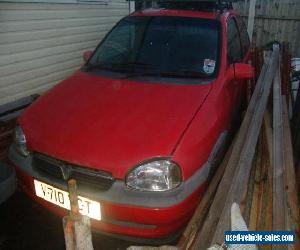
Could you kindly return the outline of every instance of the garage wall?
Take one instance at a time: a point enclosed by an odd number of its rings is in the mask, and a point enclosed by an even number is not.
[[[104,4],[60,4],[38,3],[18,3],[0,2],[0,105],[34,93],[42,93],[52,86],[73,73],[79,67],[82,62],[82,51],[94,49],[99,42],[110,28],[120,19],[129,13],[129,8],[127,0],[111,0]]]

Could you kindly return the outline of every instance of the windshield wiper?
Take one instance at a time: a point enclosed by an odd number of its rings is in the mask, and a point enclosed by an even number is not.
[[[94,64],[90,64],[86,66],[87,71],[95,69],[100,69],[112,71],[116,72],[127,73],[131,72],[135,70],[135,68],[152,68],[153,66],[153,65],[145,63],[135,62],[126,62],[124,63],[110,63]]]
[[[105,70],[122,73],[128,73],[123,79],[141,76],[149,76],[179,78],[207,78],[212,76],[201,71],[183,70],[185,69],[174,71],[161,71],[157,70],[155,66],[151,64],[139,62],[126,62],[124,63],[110,63],[94,64],[90,64],[86,66],[86,70],[89,71],[95,69]]]
[[[104,63],[102,64],[90,64],[86,65],[85,69],[87,70],[85,71],[90,71],[95,69],[102,70],[114,71],[121,72],[128,72],[128,70],[124,68],[119,67],[119,64],[117,69],[116,66],[116,65],[112,63]]]
[[[160,76],[170,77],[189,78],[206,78],[211,76],[203,72],[198,71],[184,70],[179,70],[177,71],[172,71],[160,72]]]
[[[144,68],[154,68],[154,65],[148,63],[136,62],[127,62],[122,64],[123,65],[134,66]]]
[[[207,78],[211,76],[203,72],[192,71],[188,70],[180,70],[178,71],[146,71],[129,73],[125,78],[128,78],[142,76],[148,76],[165,77],[184,78]]]

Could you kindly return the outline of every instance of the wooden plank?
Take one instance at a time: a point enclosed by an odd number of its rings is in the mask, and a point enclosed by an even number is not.
[[[284,96],[282,100],[283,106],[283,131],[284,149],[285,171],[285,189],[287,193],[287,202],[289,214],[287,222],[288,230],[292,230],[296,232],[297,237],[296,240],[296,244],[294,245],[295,249],[300,249],[300,244],[299,240],[300,236],[299,225],[300,225],[299,220],[299,212],[297,190],[298,190],[297,186],[295,168],[293,156],[293,152],[291,136],[289,119],[287,102]]]
[[[251,172],[248,189],[246,202],[249,203],[249,200],[252,200],[252,204],[251,215],[249,222],[247,223],[247,214],[244,213],[243,216],[248,226],[250,231],[272,231],[272,226],[270,214],[272,215],[272,210],[269,210],[269,206],[272,201],[272,199],[270,203],[268,202],[272,188],[270,189],[268,177],[269,169],[270,168],[265,129],[262,129],[261,133],[257,147],[257,153],[255,159],[254,166]],[[264,245],[261,249],[267,250],[271,250],[271,245]],[[253,184],[254,181],[254,191],[251,191]],[[255,177],[253,174],[254,171]]]
[[[284,231],[286,228],[286,199],[284,187],[284,172],[283,133],[282,105],[281,89],[281,85],[280,70],[278,69],[276,73],[274,81],[273,94],[273,127],[274,131],[273,136],[273,231]],[[272,248],[274,250],[287,250],[287,245],[273,245]]]
[[[264,128],[263,132],[262,159],[262,166],[263,164],[261,176],[262,174],[262,193],[260,201],[260,214],[257,227],[256,230],[259,231],[272,231],[272,187],[270,183],[271,177],[271,175],[269,179],[269,175],[273,173],[269,170],[273,168],[270,164],[267,144],[268,144],[266,136],[266,131]],[[265,250],[269,250],[273,249],[271,245],[266,245],[262,248]]]
[[[251,170],[250,175],[245,202],[244,201],[243,206],[240,207],[242,215],[247,225],[251,224],[250,223],[251,217],[251,210],[252,210],[254,205],[256,205],[253,202],[253,195],[255,187],[255,177],[257,168],[255,167],[258,165],[259,159],[259,153],[257,149],[253,162],[253,166]]]
[[[263,230],[264,231],[272,231],[273,219],[272,213],[273,209],[273,195],[272,197],[273,184],[272,179],[273,181],[273,164],[272,166],[273,158],[273,131],[271,125],[271,121],[270,116],[268,112],[265,113],[264,122],[264,135],[265,141],[264,139],[265,146],[264,148],[267,152],[264,153],[265,158],[265,162],[267,170],[266,172],[267,176],[267,182],[264,189],[267,194],[267,196],[264,203],[265,203],[265,214],[264,212],[265,220]],[[271,250],[271,245],[267,245],[265,250]]]
[[[262,158],[262,139],[261,137],[257,145],[257,153],[255,165],[254,178],[254,187],[253,192],[249,195],[246,197],[250,198],[252,197],[251,209],[250,214],[249,226],[249,230],[253,231],[257,230],[258,224],[260,217],[261,200],[262,192],[262,169],[263,165]]]
[[[265,76],[267,71],[270,67],[271,61],[267,59],[265,64],[263,65],[261,73],[255,89],[251,99],[246,113],[240,129],[238,133],[236,142],[234,143],[233,150],[227,165],[226,169],[211,207],[205,221],[203,226],[196,238],[194,243],[191,249],[205,249],[209,247],[211,241],[211,237],[215,231],[216,225],[220,217],[221,213],[221,208],[224,206],[229,189],[236,166],[239,159],[239,155],[240,153],[247,135],[247,131],[251,120],[257,105],[257,102],[261,94],[262,88],[263,90]]]
[[[268,197],[269,186],[268,183],[268,171],[269,165],[267,148],[266,147],[265,132],[266,131],[262,130],[262,148],[261,155],[262,153],[261,162],[261,167],[260,178],[257,180],[259,184],[258,203],[259,204],[258,209],[258,218],[256,228],[257,231],[263,231],[269,226],[266,226],[267,211],[268,203],[267,205]],[[267,230],[271,230],[271,226],[270,228]]]
[[[271,124],[271,120],[269,112],[265,112],[263,126],[265,137],[264,137],[266,141],[266,146],[267,148],[269,161],[271,166],[273,165],[273,132]]]
[[[272,204],[273,200],[272,195],[272,177],[273,171],[272,173],[273,151],[273,131],[271,125],[271,120],[269,112],[265,112],[263,124],[263,158],[262,160],[264,168],[263,173],[264,178],[262,190],[263,190],[262,202],[261,213],[261,217],[259,221],[257,231],[272,231],[272,217],[273,219],[272,212],[273,208]],[[264,246],[264,250],[271,250],[273,246],[269,245]]]
[[[270,59],[270,65],[263,79],[264,84],[260,92],[259,100],[256,104],[254,112],[246,135],[246,139],[243,144],[241,153],[238,158],[239,158],[236,169],[233,179],[233,181],[231,176],[231,183],[229,191],[227,194],[225,205],[218,208],[222,210],[221,216],[216,228],[212,242],[212,244],[219,243],[223,244],[224,232],[230,229],[230,215],[231,207],[234,202],[241,204],[243,201],[246,195],[249,177],[252,165],[252,161],[255,153],[256,146],[260,132],[261,127],[269,96],[272,83],[275,73],[278,69],[279,47],[274,45],[271,61]]]

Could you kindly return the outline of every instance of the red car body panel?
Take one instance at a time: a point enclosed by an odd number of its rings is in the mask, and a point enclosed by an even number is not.
[[[141,12],[137,12],[131,15],[148,16],[158,15],[165,16],[180,16],[211,19],[219,19],[222,26],[222,35],[219,71],[217,79],[208,84],[200,85],[155,84],[124,80],[114,80],[85,73],[78,71],[71,77],[55,87],[35,102],[18,121],[25,133],[28,143],[28,148],[32,151],[37,151],[59,159],[92,168],[111,172],[115,178],[123,180],[130,169],[134,167],[142,161],[157,157],[169,157],[181,166],[183,180],[188,180],[200,169],[207,160],[215,144],[221,133],[230,129],[233,117],[240,105],[246,85],[241,81],[232,80],[227,73],[229,66],[227,62],[227,18],[237,14],[233,11],[227,11],[222,14],[193,11],[161,10],[150,10]],[[91,221],[94,229],[111,233],[137,237],[152,238],[165,237],[176,232],[186,224],[201,198],[205,185],[200,185],[187,199],[173,206],[165,208],[151,208],[113,203],[101,200],[101,212],[104,218],[147,225],[155,224],[155,228],[145,229],[116,225],[102,221]],[[33,184],[33,178],[22,171],[17,167],[17,172],[25,191],[39,203],[60,215],[65,215],[67,211],[56,206],[35,196]]]
[[[57,86],[31,106],[21,118],[19,122],[27,135],[29,150],[47,154],[56,158],[80,165],[111,172],[115,178],[124,179],[128,171],[142,160],[160,156],[169,156],[185,128],[205,99],[211,88],[211,84],[194,86],[188,85],[139,83],[108,79],[81,72],[77,73]]]

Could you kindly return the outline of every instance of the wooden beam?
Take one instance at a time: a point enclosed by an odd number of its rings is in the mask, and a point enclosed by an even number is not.
[[[273,131],[274,129],[273,138],[273,231],[284,231],[286,228],[286,197],[284,187],[284,172],[283,133],[282,103],[281,90],[281,84],[280,69],[278,69],[275,76],[273,90]],[[271,250],[287,250],[287,245],[273,245]]]
[[[273,130],[271,124],[271,120],[269,112],[265,112],[264,118],[264,122],[263,125],[266,143],[268,154],[269,161],[271,166],[273,165]]]
[[[272,214],[273,208],[273,195],[272,197],[273,191],[272,193],[273,187],[273,134],[273,130],[271,125],[271,121],[270,114],[267,112],[265,113],[264,122],[265,148],[267,152],[267,158],[265,154],[265,158],[267,166],[267,187],[266,185],[267,198],[264,203],[266,204],[265,213],[265,224],[263,232],[264,231],[272,231],[272,227],[273,223],[272,222],[273,218]],[[266,250],[272,249],[270,245],[268,245],[267,247],[266,245]]]
[[[270,163],[268,148],[268,140],[266,131],[265,126],[262,131],[263,139],[262,137],[263,142],[262,149],[262,165],[263,163],[262,171],[261,176],[262,174],[262,191],[263,195],[261,197],[260,203],[261,207],[261,211],[257,228],[255,229],[258,231],[272,231],[272,181],[272,167]],[[264,246],[264,250],[271,250],[273,246],[269,245],[265,245],[267,246]]]
[[[287,221],[287,229],[290,230],[295,231],[297,236],[296,240],[296,244],[294,245],[295,249],[300,249],[300,244],[299,240],[300,234],[299,225],[299,206],[297,192],[298,188],[297,187],[295,167],[293,156],[293,152],[291,136],[289,117],[287,102],[284,96],[282,100],[283,106],[283,133],[284,149],[285,171],[285,189],[287,193],[287,203],[289,214]]]
[[[253,175],[254,183],[253,192],[247,195],[247,199],[252,199],[251,206],[250,215],[249,226],[248,226],[250,231],[254,231],[257,230],[261,214],[261,206],[262,188],[263,176],[262,178],[263,164],[263,149],[262,134],[257,144],[257,152],[255,161],[254,176]]]

